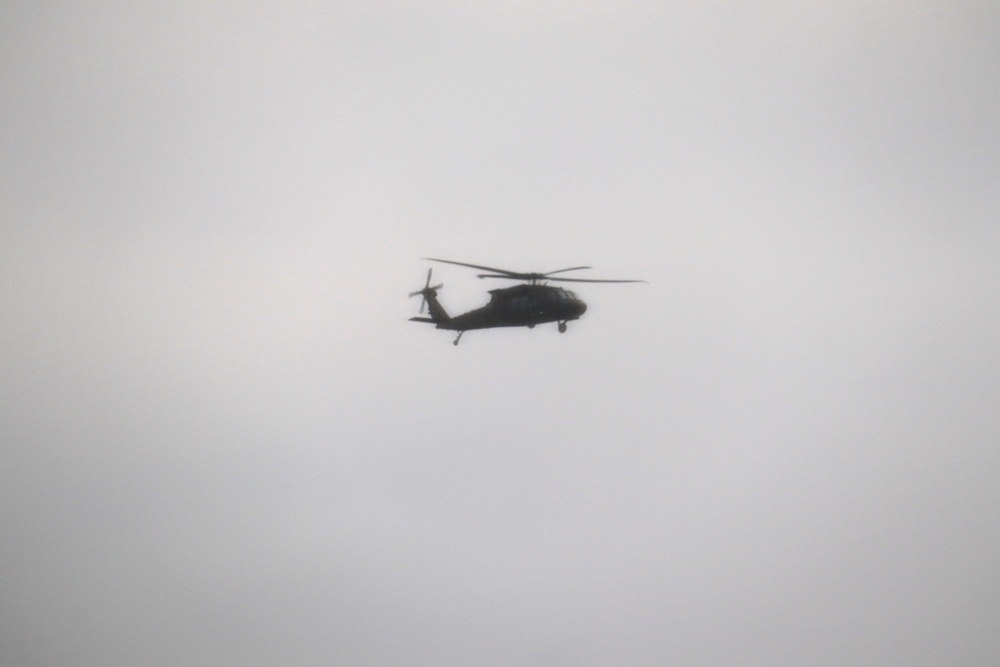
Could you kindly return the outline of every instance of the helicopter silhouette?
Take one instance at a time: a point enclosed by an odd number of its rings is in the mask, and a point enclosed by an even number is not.
[[[453,343],[456,347],[467,330],[503,327],[533,327],[541,323],[557,322],[559,333],[565,333],[568,322],[579,318],[587,309],[587,305],[570,290],[546,284],[553,281],[591,283],[640,283],[644,280],[617,280],[552,277],[556,274],[592,268],[588,266],[571,267],[545,273],[521,272],[436,258],[424,258],[425,260],[455,265],[492,272],[477,275],[481,278],[492,278],[527,281],[514,286],[489,290],[490,301],[482,307],[453,317],[448,314],[437,298],[437,292],[443,284],[431,286],[432,268],[428,269],[425,286],[420,290],[410,293],[410,297],[423,296],[419,312],[429,309],[429,317],[412,317],[411,321],[435,324],[436,328],[459,332]]]

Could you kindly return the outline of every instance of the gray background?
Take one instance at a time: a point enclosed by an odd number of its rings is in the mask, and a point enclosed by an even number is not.
[[[0,30],[0,308],[0,662],[11,665],[991,665],[1000,663],[1000,313],[999,6],[992,2],[504,2],[482,7],[455,2],[47,2],[5,2]],[[470,333],[453,349],[450,334],[411,322],[427,255],[538,272],[591,263],[596,277],[645,278],[650,285],[580,286],[591,310],[563,336],[548,327]],[[456,313],[479,305],[491,284],[458,267],[439,266],[444,306]]]

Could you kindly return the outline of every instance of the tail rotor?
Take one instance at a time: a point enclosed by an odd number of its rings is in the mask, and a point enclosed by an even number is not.
[[[444,285],[442,284],[431,286],[430,283],[432,275],[432,268],[429,268],[424,288],[409,294],[410,298],[420,295],[422,299],[419,311],[420,315],[424,313],[426,309],[428,300],[428,296],[436,296],[438,290]]]

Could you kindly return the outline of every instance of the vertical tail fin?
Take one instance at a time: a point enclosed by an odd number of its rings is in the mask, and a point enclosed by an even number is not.
[[[437,323],[446,322],[451,319],[437,298],[437,292],[443,285],[439,284],[434,286],[430,285],[432,273],[432,269],[429,268],[424,288],[420,290],[410,293],[410,298],[418,295],[422,296],[422,300],[419,312],[422,314],[427,306],[430,312],[430,318],[418,317],[410,319],[417,321],[423,321]]]

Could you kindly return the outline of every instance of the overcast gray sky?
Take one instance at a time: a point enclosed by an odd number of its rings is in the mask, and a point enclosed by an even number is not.
[[[919,666],[1000,664],[1000,128],[999,5],[993,2],[535,2],[448,2],[5,2],[0,32],[0,531],[0,662],[6,665],[454,665]],[[649,285],[581,285],[590,310],[562,336],[551,326],[469,333],[455,349],[451,334],[411,322],[428,255],[537,272],[589,263],[600,277],[648,279]],[[491,285],[458,266],[436,266],[444,306],[456,313],[479,305]]]

